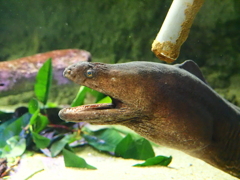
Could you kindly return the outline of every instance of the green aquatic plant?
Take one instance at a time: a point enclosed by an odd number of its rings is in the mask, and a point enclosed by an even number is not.
[[[151,143],[147,140],[141,137],[132,135],[114,127],[105,128],[94,131],[83,125],[85,123],[71,123],[63,121],[59,119],[52,119],[51,117],[53,112],[55,118],[56,118],[59,110],[58,108],[49,108],[47,101],[52,79],[52,71],[51,58],[43,64],[36,77],[36,82],[34,90],[36,97],[31,99],[28,104],[28,108],[26,108],[24,113],[18,117],[12,115],[12,118],[8,119],[10,117],[9,113],[0,112],[0,119],[6,118],[0,124],[0,158],[9,158],[22,156],[25,152],[29,151],[41,152],[50,157],[54,157],[62,153],[66,167],[74,167],[90,169],[96,169],[95,167],[90,165],[82,158],[77,156],[74,152],[74,147],[80,147],[88,145],[102,152],[106,152],[110,155],[141,160],[146,160],[155,156]],[[82,105],[88,93],[95,97],[96,102],[105,103],[110,103],[112,99],[100,93],[92,90],[86,87],[80,87],[79,92],[71,105],[72,106]],[[162,165],[166,165],[166,161],[163,161]],[[161,164],[160,161],[157,165]]]
[[[51,86],[53,73],[52,75],[52,60],[50,59],[48,59],[39,70],[39,71],[36,77],[36,83],[34,87],[34,91],[37,98],[37,99],[45,105],[46,105],[48,99],[49,93]]]

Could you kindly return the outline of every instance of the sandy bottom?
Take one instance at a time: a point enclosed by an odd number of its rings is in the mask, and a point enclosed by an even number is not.
[[[202,161],[187,155],[181,152],[163,147],[154,147],[156,155],[173,155],[173,160],[169,167],[152,167],[142,168],[132,167],[132,165],[143,162],[137,160],[127,159],[129,160],[113,157],[95,150],[90,147],[81,147],[78,155],[84,158],[88,164],[95,166],[98,170],[92,170],[69,168],[64,167],[64,161],[62,156],[55,158],[50,158],[40,154],[36,154],[31,157],[27,157],[22,159],[20,164],[12,174],[11,177],[12,180],[23,180],[33,174],[34,174],[29,180],[78,180],[82,179],[87,180],[132,180],[136,179],[153,180],[193,180],[237,180],[237,179],[209,165]],[[43,170],[35,174],[38,170]]]

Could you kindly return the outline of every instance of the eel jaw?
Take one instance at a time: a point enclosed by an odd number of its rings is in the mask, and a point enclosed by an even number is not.
[[[84,121],[95,124],[118,124],[121,122],[129,120],[134,120],[132,119],[138,118],[138,113],[131,108],[130,107],[119,100],[112,98],[113,102],[114,103],[93,104],[79,106],[75,107],[65,108],[59,111],[59,117],[65,121],[76,122]]]

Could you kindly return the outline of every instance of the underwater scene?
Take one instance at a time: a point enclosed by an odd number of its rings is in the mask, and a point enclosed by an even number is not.
[[[91,156],[89,165],[84,159],[88,157],[88,151],[92,154],[102,156],[121,157],[125,159],[144,160],[142,164],[134,162],[137,167],[158,165],[167,167],[176,156],[186,157],[165,148],[162,153],[159,149],[158,144],[183,151],[208,163],[206,168],[214,166],[213,174],[202,178],[218,179],[223,171],[229,174],[223,173],[224,179],[240,177],[240,165],[230,164],[234,168],[230,169],[214,163],[211,157],[204,157],[195,152],[197,144],[203,148],[202,153],[223,154],[215,152],[215,148],[221,149],[224,143],[215,145],[205,152],[205,146],[208,141],[208,135],[215,140],[228,138],[208,134],[215,132],[234,131],[226,133],[226,137],[233,135],[236,142],[240,135],[240,130],[232,128],[226,129],[216,125],[216,129],[210,131],[212,124],[207,122],[208,114],[204,110],[213,107],[202,100],[206,97],[211,100],[217,97],[215,101],[219,106],[218,111],[223,112],[222,117],[232,118],[234,126],[239,127],[239,113],[240,97],[240,0],[213,0],[209,1],[195,0],[203,4],[193,21],[186,41],[182,44],[179,55],[174,61],[170,63],[158,58],[151,50],[154,41],[169,11],[173,0],[100,0],[33,0],[0,0],[0,178],[19,177],[19,170],[16,168],[21,158],[29,152],[40,153],[47,157],[57,157],[61,154],[63,158],[60,164],[64,162],[65,167],[69,167],[89,169],[97,169],[94,164],[96,159]],[[165,85],[173,82],[177,85],[173,91],[179,91],[182,97],[161,105],[165,114],[160,114],[163,119],[179,117],[170,132],[162,130],[172,124],[168,122],[158,125],[152,117],[161,113],[156,110],[159,104],[155,98],[151,99],[154,95],[162,102],[176,94],[169,89],[156,93],[154,87],[163,87],[160,75],[152,73],[158,66],[171,72],[175,71],[172,67],[187,70],[187,75],[181,72],[176,72],[181,78],[173,81],[164,81]],[[180,179],[186,174],[190,174],[187,179],[195,179],[194,173],[199,169],[193,171],[180,173],[169,170],[173,177]],[[88,123],[104,125],[120,124],[134,131],[116,126],[99,128],[93,127]],[[24,174],[25,179],[32,179],[33,174],[49,169],[45,167],[39,167],[29,175]],[[231,148],[237,151],[235,158],[237,163],[240,161],[239,142]],[[195,116],[195,112],[200,114],[194,123],[188,126],[187,118]],[[111,175],[107,176],[100,174],[91,174],[83,173],[90,179],[97,176],[109,179]],[[178,131],[174,132],[175,128],[183,128],[189,136],[178,136]],[[75,147],[88,150],[83,156],[73,151]],[[167,138],[166,142],[156,140],[156,137],[163,138],[176,136],[185,140]],[[186,103],[197,104],[199,100],[205,107],[180,105]],[[173,167],[182,168],[183,159],[176,161]],[[198,79],[196,85],[191,84],[192,80],[192,75]],[[136,174],[128,179],[141,178],[136,170]],[[205,92],[205,86],[209,86],[212,94]],[[146,175],[143,179],[156,179],[156,177]],[[188,92],[192,99],[187,101],[185,96]],[[161,128],[162,134],[155,129],[150,127]],[[181,119],[185,119],[183,124],[177,124]],[[109,168],[114,168],[108,158]],[[155,152],[162,154],[167,156],[156,156]],[[193,0],[178,0],[189,3]],[[119,174],[119,179],[128,177]],[[190,110],[189,114],[182,114],[186,110]],[[132,170],[123,170],[123,172],[131,173]],[[155,173],[150,169],[145,173]],[[165,180],[171,177],[160,176]],[[111,72],[117,72],[113,78]],[[129,125],[126,119],[133,121]],[[201,162],[196,162],[197,166],[201,166]],[[165,110],[172,106],[172,111]],[[198,118],[205,119],[198,123]],[[192,91],[199,93],[196,97]],[[40,179],[47,176],[43,173]],[[96,79],[101,82],[91,82]],[[159,99],[159,94],[165,96]],[[143,71],[144,66],[149,68]],[[89,123],[83,122],[86,118]],[[146,125],[145,121],[152,122]],[[186,90],[181,90],[184,85]],[[176,25],[172,24],[173,30]],[[82,76],[78,74],[83,71]],[[225,127],[229,125],[223,123]],[[226,155],[225,159],[230,158]],[[177,163],[182,165],[178,167]]]
[[[172,1],[168,0],[157,1],[149,0],[131,1],[123,0],[81,1],[54,0],[48,1],[43,1],[39,0],[33,1],[28,0],[20,1],[11,0],[7,1],[1,0],[0,14],[1,18],[0,23],[0,61],[12,60],[36,54],[61,49],[82,49],[91,52],[93,62],[117,63],[131,61],[159,61],[151,51],[151,45],[158,32],[167,13]],[[188,38],[181,48],[181,52],[179,57],[175,63],[179,63],[189,59],[194,60],[200,67],[208,83],[218,92],[227,99],[238,105],[240,104],[239,85],[240,77],[239,73],[240,65],[239,56],[240,42],[239,27],[240,17],[239,13],[240,6],[240,2],[236,0],[225,0],[220,2],[216,0],[206,1],[194,21]],[[8,103],[12,104],[16,103],[17,99],[11,101]]]

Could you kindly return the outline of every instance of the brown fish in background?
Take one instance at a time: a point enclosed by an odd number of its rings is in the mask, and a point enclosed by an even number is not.
[[[40,68],[47,59],[52,58],[53,72],[53,87],[58,87],[62,85],[71,84],[71,82],[62,76],[62,74],[65,68],[70,65],[80,61],[87,61],[87,62],[91,61],[91,54],[85,50],[71,49],[64,50],[57,50],[44,53],[37,54],[32,56],[24,57],[16,60],[0,62],[0,96],[1,100],[0,102],[0,106],[4,105],[17,104],[18,102],[17,97],[14,98],[14,100],[4,100],[1,98],[10,95],[14,95],[26,92],[33,91],[34,87],[35,79],[37,73]]]

